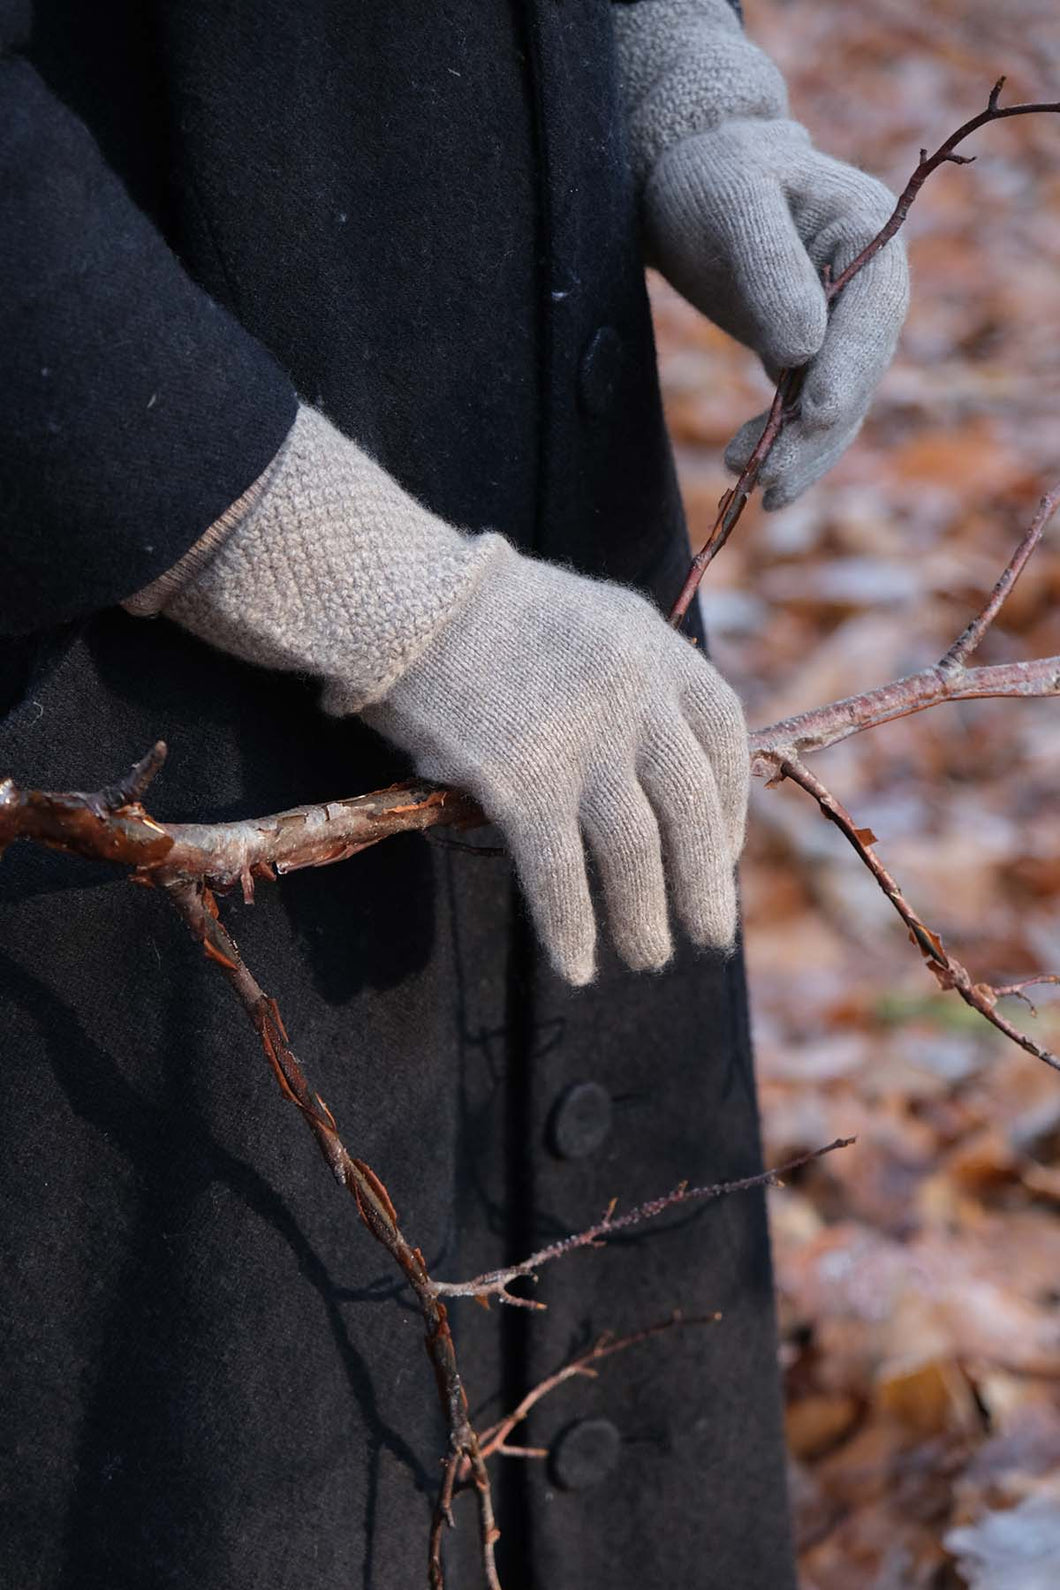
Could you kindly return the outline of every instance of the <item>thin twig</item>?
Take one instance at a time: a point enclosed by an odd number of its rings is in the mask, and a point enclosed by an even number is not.
[[[457,1475],[462,1461],[460,1453],[450,1451],[443,1462],[443,1481],[433,1510],[428,1553],[428,1583],[431,1590],[441,1590],[444,1585],[444,1571],[442,1559],[442,1541],[445,1528],[455,1528],[455,1520],[452,1509]]]
[[[669,623],[676,628],[680,628],[708,566],[727,543],[754,491],[760,470],[790,416],[802,384],[802,370],[784,370],[778,380],[764,428],[734,486],[725,492],[720,502],[716,519],[704,544],[693,557],[683,586],[669,614]]]
[[[614,1215],[614,1202],[595,1225],[549,1244],[519,1263],[484,1273],[466,1282],[431,1281],[434,1296],[487,1298],[496,1297],[503,1303],[530,1310],[542,1310],[547,1305],[512,1293],[509,1289],[514,1281],[524,1278],[536,1279],[538,1271],[546,1265],[581,1249],[597,1247],[617,1233],[645,1223],[671,1209],[695,1202],[705,1202],[746,1190],[781,1185],[785,1175],[834,1151],[851,1145],[855,1138],[838,1138],[829,1144],[799,1156],[778,1167],[741,1179],[701,1186],[681,1182],[668,1193],[640,1204],[619,1216]]]
[[[106,814],[139,804],[154,778],[163,766],[167,752],[165,742],[160,740],[135,764],[123,778],[86,799],[94,803],[92,809],[101,814]]]
[[[992,990],[994,998],[1012,997],[1020,999],[1027,1007],[1032,1016],[1037,1016],[1037,1008],[1025,992],[1028,987],[1044,985],[1060,985],[1060,976],[1049,974],[1040,974],[1003,985],[995,985]]]
[[[533,1407],[552,1391],[571,1378],[580,1377],[596,1378],[595,1365],[609,1357],[675,1329],[719,1323],[723,1317],[720,1312],[697,1316],[686,1316],[679,1310],[666,1319],[622,1336],[604,1333],[591,1348],[539,1382],[504,1419],[478,1433],[484,1460],[496,1455],[520,1456],[527,1458],[545,1458],[548,1454],[546,1448],[510,1447],[508,1440],[511,1431],[527,1418]]]
[[[886,244],[902,226],[914,201],[928,176],[944,164],[951,163],[960,165],[973,163],[976,157],[955,156],[954,151],[969,136],[984,126],[999,120],[1035,114],[1060,113],[1060,102],[1026,103],[999,109],[999,99],[1006,80],[1003,75],[996,82],[990,92],[986,109],[963,124],[930,155],[922,148],[919,163],[899,197],[892,215],[878,234],[825,288],[827,298],[832,301],[848,283]]]
[[[940,936],[927,926],[905,898],[894,878],[874,853],[875,836],[859,826],[849,812],[798,758],[780,758],[777,767],[778,778],[791,780],[812,795],[824,815],[840,830],[871,873],[909,931],[912,942],[916,945],[942,988],[956,991],[965,1002],[1020,1047],[1055,1070],[1060,1071],[1060,1059],[1020,1031],[997,1011],[996,1003],[1001,991],[988,984],[974,982],[966,968],[947,951]]]
[[[977,649],[987,631],[999,613],[1040,541],[1047,526],[1060,504],[1060,482],[1041,498],[1035,515],[983,608],[969,624],[939,662],[939,668],[944,674],[963,670],[968,659]]]

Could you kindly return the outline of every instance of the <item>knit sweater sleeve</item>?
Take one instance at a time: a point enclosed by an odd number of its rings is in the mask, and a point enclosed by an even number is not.
[[[61,104],[17,48],[17,8],[0,4],[0,345],[4,357],[0,395],[0,635],[24,634],[117,603],[169,568],[264,470],[292,425],[297,403],[290,382],[265,349],[193,282],[156,229],[131,200],[82,122]]]

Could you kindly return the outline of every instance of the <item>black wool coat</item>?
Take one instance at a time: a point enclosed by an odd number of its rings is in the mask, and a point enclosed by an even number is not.
[[[286,435],[298,395],[318,405],[441,516],[672,599],[688,552],[660,406],[616,81],[609,0],[94,0],[0,1],[0,772],[54,789],[100,787],[162,736],[171,753],[149,803],[166,820],[234,818],[376,788],[409,770],[359,723],[324,720],[310,683],[250,668],[116,605],[171,565],[260,472]],[[15,845],[0,865],[0,1312],[0,1580],[18,1590],[405,1590],[425,1582],[426,1532],[444,1438],[417,1312],[278,1092],[241,1010],[164,902],[99,866]],[[436,1275],[468,1276],[677,1181],[745,1176],[761,1164],[740,962],[681,951],[665,975],[634,977],[609,959],[590,989],[561,987],[536,952],[506,861],[410,836],[222,905],[249,964],[284,1012],[294,1045],[355,1153],[375,1167]],[[486,1422],[603,1329],[629,1330],[682,1310],[722,1310],[723,1322],[642,1346],[541,1402],[526,1436],[551,1459],[495,1463],[506,1590],[782,1590],[791,1584],[768,1247],[762,1199],[746,1195],[688,1212],[544,1272],[539,1316],[456,1303],[453,1323],[476,1414]],[[465,1501],[447,1551],[453,1587],[478,1584],[473,1505]]]

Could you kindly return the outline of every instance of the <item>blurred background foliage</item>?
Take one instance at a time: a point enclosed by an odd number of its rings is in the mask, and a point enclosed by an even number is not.
[[[1060,1584],[1060,1077],[1012,1047],[951,995],[940,994],[877,887],[804,794],[757,789],[743,884],[767,1156],[772,1163],[843,1133],[860,1139],[771,1196],[801,1567],[805,1590],[912,1590],[967,1585],[979,1590],[1040,1590]],[[914,275],[914,303],[899,355],[858,443],[829,477],[790,509],[769,517],[755,504],[707,577],[705,601],[715,657],[740,689],[757,726],[936,661],[994,581],[1043,489],[1060,478],[1060,116],[991,126],[967,146],[978,162],[933,176],[906,225]],[[1006,701],[945,707],[854,739],[814,759],[814,769],[880,839],[879,851],[919,910],[975,975],[998,983],[1060,968],[1060,703]],[[896,0],[747,0],[748,28],[786,70],[794,108],[821,147],[902,187],[918,157],[982,107],[994,78],[1007,73],[1006,99],[1060,99],[1060,19],[1055,0]],[[720,461],[725,440],[770,394],[755,363],[654,278],[652,285],[666,401],[694,536],[704,538],[727,480]],[[1060,653],[1060,525],[1055,525],[983,649],[982,661]],[[1033,990],[1038,1016],[1009,1001],[1005,1011],[1060,1049],[1060,989]]]

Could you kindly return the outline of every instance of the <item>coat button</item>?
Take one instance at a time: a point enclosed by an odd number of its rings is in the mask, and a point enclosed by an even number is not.
[[[617,1427],[606,1418],[580,1420],[566,1427],[557,1437],[550,1450],[549,1463],[554,1482],[564,1490],[579,1490],[588,1488],[602,1481],[613,1469],[619,1457],[621,1438]]]
[[[567,1160],[584,1158],[598,1150],[610,1134],[613,1117],[613,1103],[610,1095],[601,1084],[591,1081],[572,1084],[558,1098],[551,1112],[547,1132],[549,1147],[559,1157]]]
[[[578,374],[579,397],[589,416],[598,417],[605,412],[612,400],[618,382],[623,356],[622,340],[615,328],[606,325],[597,329],[589,339],[582,354]]]

